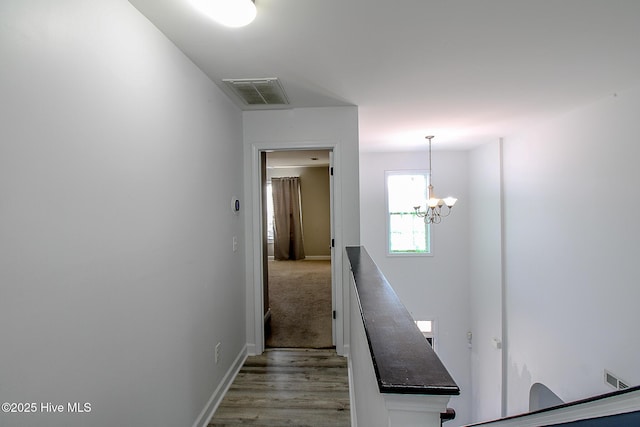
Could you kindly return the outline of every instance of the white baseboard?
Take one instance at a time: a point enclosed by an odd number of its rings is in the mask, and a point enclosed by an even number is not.
[[[348,344],[344,344],[343,346],[343,350],[341,356],[346,357],[350,357],[350,345]]]
[[[351,427],[358,427],[356,409],[354,391],[355,389],[353,381],[353,372],[352,361],[351,357],[347,356],[348,362],[348,379],[349,387],[350,405]]]
[[[331,260],[331,256],[329,255],[308,255],[303,259],[308,260]],[[275,260],[274,256],[268,256],[268,259],[271,260]]]
[[[230,386],[233,382],[239,371],[243,365],[247,357],[247,346],[245,345],[240,352],[216,389],[210,398],[194,423],[192,427],[207,427],[210,420],[220,404]]]
[[[256,344],[251,343],[246,345],[247,353],[248,356],[254,356],[259,355],[256,351]]]

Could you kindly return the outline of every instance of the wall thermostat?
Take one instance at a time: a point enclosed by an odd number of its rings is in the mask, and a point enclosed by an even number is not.
[[[240,202],[238,198],[234,197],[232,197],[232,210],[235,214],[236,213],[240,211]]]

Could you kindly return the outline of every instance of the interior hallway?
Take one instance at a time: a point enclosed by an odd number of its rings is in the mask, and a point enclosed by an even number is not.
[[[335,350],[301,349],[267,349],[262,355],[248,357],[210,422],[208,427],[235,426],[288,426],[309,427],[350,426],[350,407],[347,363],[347,359],[336,355]]]

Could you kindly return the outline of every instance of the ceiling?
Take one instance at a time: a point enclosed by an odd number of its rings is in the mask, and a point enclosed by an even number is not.
[[[273,168],[304,167],[328,167],[330,164],[330,150],[292,150],[290,151],[277,151],[267,152],[267,168]]]
[[[359,113],[360,150],[365,151],[395,151],[424,149],[426,134],[435,134],[434,149],[463,149],[511,135],[513,131],[604,98],[640,84],[640,1],[636,0],[323,0],[256,0],[257,18],[248,27],[231,29],[220,26],[195,11],[187,0],[128,0],[216,83],[224,90],[222,79],[278,77],[290,101],[289,108],[357,105]],[[239,108],[250,109],[237,101]]]

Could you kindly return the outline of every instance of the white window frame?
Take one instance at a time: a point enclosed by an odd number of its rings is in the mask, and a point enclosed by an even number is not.
[[[273,243],[274,239],[273,223],[274,219],[273,214],[273,205],[272,188],[272,184],[270,179],[266,184],[267,190],[267,198],[266,202],[267,210],[267,240],[269,243]]]
[[[431,228],[430,224],[425,224],[426,242],[426,252],[417,252],[409,251],[405,252],[397,251],[391,251],[391,214],[389,206],[389,189],[388,182],[389,176],[406,175],[421,175],[425,176],[427,188],[429,184],[429,177],[428,170],[389,170],[385,172],[385,187],[386,231],[386,254],[391,257],[426,256],[432,256]],[[420,203],[423,209],[427,198],[426,189],[425,187],[425,193],[421,200],[417,200],[410,203],[407,207],[407,211],[413,211],[413,205]],[[421,221],[424,221],[420,218],[417,218]]]
[[[437,333],[436,329],[437,325],[435,318],[429,318],[431,319],[416,320],[414,321],[418,327],[418,328],[425,338],[430,344],[432,348],[436,351],[437,339]],[[428,331],[423,329],[420,324],[423,322],[429,322],[431,327]]]

